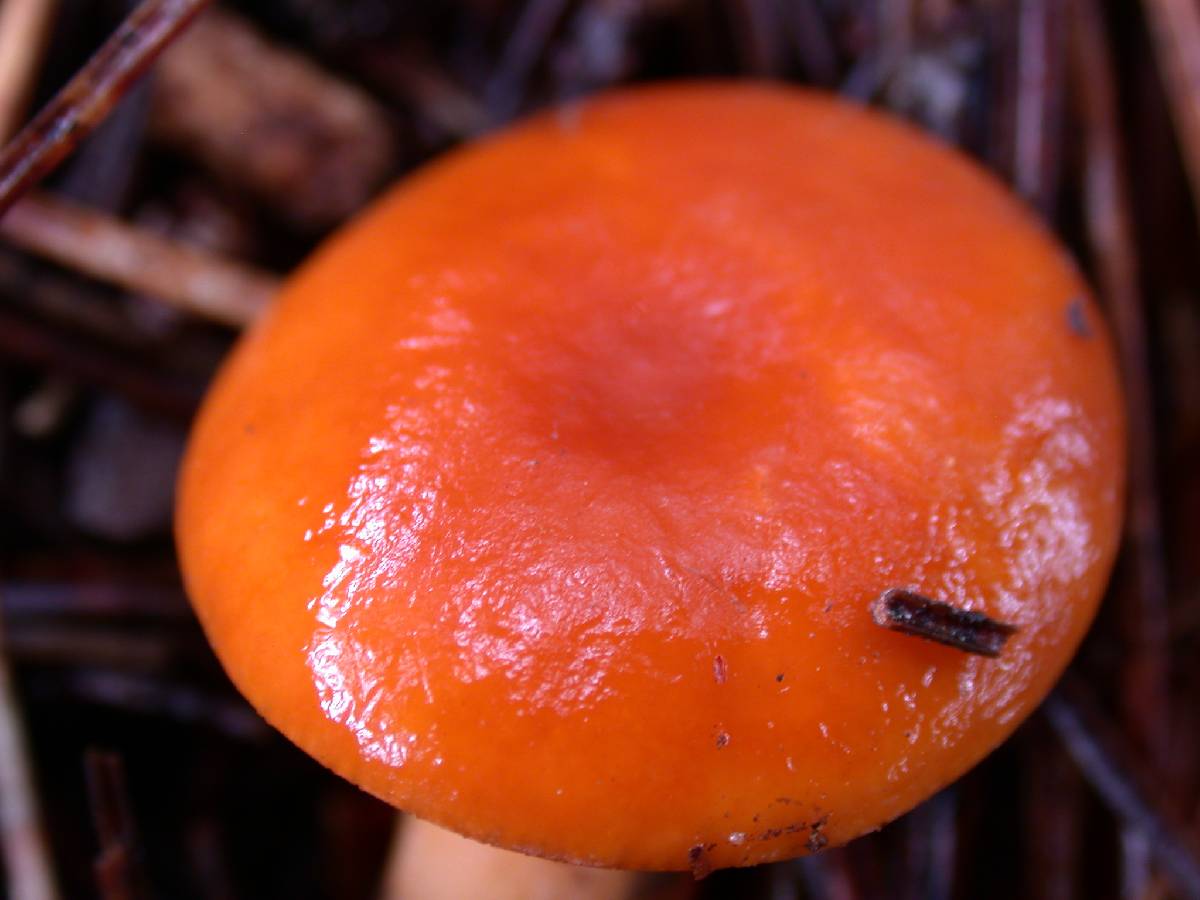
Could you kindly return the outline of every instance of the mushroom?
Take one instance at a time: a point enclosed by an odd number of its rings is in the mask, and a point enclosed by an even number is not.
[[[396,806],[488,844],[592,866],[704,872],[811,853],[878,828],[962,774],[1014,730],[1056,681],[1092,620],[1115,554],[1122,508],[1123,422],[1110,342],[1084,282],[1063,250],[1025,208],[976,165],[884,116],[812,92],[750,84],[685,84],[611,93],[540,116],[450,155],[396,187],[306,263],[221,372],[194,429],[179,491],[178,536],[186,583],[206,633],[233,680],[268,721],[332,770]]]

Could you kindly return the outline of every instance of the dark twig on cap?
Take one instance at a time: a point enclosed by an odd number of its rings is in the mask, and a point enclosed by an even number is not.
[[[995,621],[983,613],[963,609],[904,588],[894,588],[884,592],[872,605],[871,610],[875,623],[892,630],[938,642],[965,652],[991,657],[998,656],[1009,637],[1017,630],[1015,626]]]

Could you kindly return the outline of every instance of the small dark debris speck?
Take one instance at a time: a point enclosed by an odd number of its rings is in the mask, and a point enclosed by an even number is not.
[[[717,736],[716,741],[716,747],[719,749],[723,748],[728,745],[730,739],[728,734],[724,732],[720,732]]]
[[[784,673],[780,673],[775,676],[775,681],[780,683],[783,682],[784,678]]]
[[[713,662],[714,677],[717,684],[723,684],[726,680],[727,670],[725,661],[721,655],[715,655]]]
[[[1093,328],[1088,318],[1084,300],[1080,297],[1076,297],[1067,303],[1066,316],[1068,325],[1072,333],[1081,338],[1089,338],[1093,336]]]
[[[774,828],[767,829],[760,833],[751,836],[751,840],[758,841],[770,841],[786,835],[790,835],[809,828],[809,824],[805,822],[800,822]]]

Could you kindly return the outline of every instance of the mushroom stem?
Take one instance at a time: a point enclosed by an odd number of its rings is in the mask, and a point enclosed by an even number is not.
[[[584,867],[533,857],[483,844],[411,816],[403,816],[395,838],[380,900],[458,900],[465,897],[486,897],[491,900],[621,900],[634,896],[640,878],[636,872]]]

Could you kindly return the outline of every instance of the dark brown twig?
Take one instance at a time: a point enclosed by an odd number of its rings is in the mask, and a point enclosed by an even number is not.
[[[1010,636],[1017,630],[1015,626],[999,622],[979,612],[965,610],[950,604],[938,601],[904,588],[896,588],[886,591],[871,604],[871,613],[876,624],[901,633],[937,642],[965,652],[990,657],[998,656]]]
[[[1083,775],[1114,814],[1127,827],[1137,832],[1144,838],[1150,852],[1173,882],[1180,895],[1195,900],[1200,897],[1200,861],[1183,836],[1182,829],[1148,797],[1161,797],[1162,793],[1146,789],[1145,776],[1139,778],[1133,774],[1133,754],[1117,730],[1108,724],[1081,683],[1068,677],[1045,703],[1043,709],[1053,728]]]
[[[212,0],[144,0],[73,78],[0,154],[0,215],[4,214],[24,191],[51,171],[107,114],[134,81],[169,43]]]

